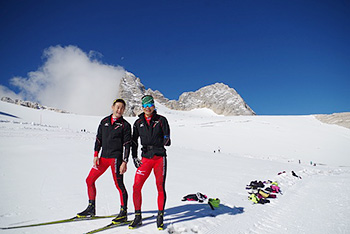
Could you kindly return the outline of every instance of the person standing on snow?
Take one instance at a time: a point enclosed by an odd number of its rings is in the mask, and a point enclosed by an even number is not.
[[[137,168],[133,188],[133,199],[135,211],[135,218],[129,226],[130,230],[142,225],[141,207],[142,201],[141,191],[144,183],[149,176],[152,170],[154,172],[158,194],[158,206],[157,227],[159,230],[163,230],[163,220],[166,197],[165,185],[167,166],[166,150],[164,146],[170,146],[170,130],[167,119],[156,113],[153,96],[147,95],[141,98],[142,102],[143,112],[135,122],[133,126],[132,143],[132,155],[135,166]],[[139,136],[142,146],[141,161],[138,157],[138,140]]]
[[[111,166],[112,173],[116,188],[119,192],[120,196],[121,209],[119,214],[112,222],[116,223],[126,221],[127,219],[127,208],[128,194],[123,181],[123,175],[127,170],[127,164],[130,153],[131,141],[131,126],[122,116],[124,112],[126,104],[123,99],[116,99],[112,105],[112,114],[102,119],[98,127],[94,150],[95,150],[93,162],[93,166],[86,180],[88,190],[89,204],[85,210],[77,214],[77,217],[86,217],[95,216],[95,208],[96,190],[95,181]],[[98,155],[101,148],[103,149],[99,158]]]

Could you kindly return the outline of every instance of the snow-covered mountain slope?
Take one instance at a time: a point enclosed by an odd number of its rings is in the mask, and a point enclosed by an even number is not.
[[[143,226],[135,230],[130,230],[126,227],[120,227],[104,233],[288,233],[347,233],[350,229],[349,217],[350,171],[349,167],[350,143],[350,130],[343,127],[321,123],[312,116],[220,116],[208,109],[197,109],[190,111],[174,111],[156,102],[158,113],[168,118],[171,129],[172,146],[168,147],[168,173],[166,185],[167,199],[165,220],[166,230],[158,232],[154,219],[146,221]],[[33,223],[71,217],[86,207],[87,199],[85,179],[92,165],[93,148],[97,126],[102,116],[84,116],[72,114],[64,114],[46,110],[36,110],[0,101],[0,182],[1,186],[0,201],[0,227]],[[97,214],[104,215],[119,212],[119,197],[109,170],[97,182]],[[108,219],[13,230],[0,230],[5,233],[83,233],[109,223]],[[277,180],[283,192],[266,205],[254,204],[249,200],[246,186],[252,180],[269,180]],[[153,175],[151,175],[143,188],[143,211],[145,215],[157,213],[156,190]],[[186,202],[180,201],[184,195],[201,192],[212,198],[220,197],[221,203],[219,208],[212,211],[206,203]],[[133,219],[132,189],[135,167],[129,162],[125,180],[129,196],[129,217]],[[131,124],[135,121],[136,117],[126,117]],[[291,171],[296,172],[302,179],[292,176]],[[310,165],[311,160],[316,166]]]
[[[342,113],[335,113],[328,115],[315,115],[316,118],[321,121],[325,123],[332,124],[334,124],[345,127],[349,129],[350,129],[350,112],[344,112]]]

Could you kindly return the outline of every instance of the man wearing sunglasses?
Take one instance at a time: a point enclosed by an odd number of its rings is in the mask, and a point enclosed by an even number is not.
[[[141,207],[142,199],[141,191],[143,184],[149,176],[152,170],[155,176],[158,195],[158,206],[157,227],[159,230],[163,230],[163,220],[166,197],[165,185],[167,165],[166,150],[164,146],[170,146],[170,130],[168,122],[166,118],[158,114],[155,109],[154,100],[151,95],[147,95],[141,98],[142,102],[143,112],[135,122],[133,126],[132,145],[132,155],[134,163],[137,169],[133,187],[133,199],[135,210],[135,218],[129,226],[130,230],[142,225]],[[138,157],[138,140],[139,136],[142,145],[141,152],[141,161]]]

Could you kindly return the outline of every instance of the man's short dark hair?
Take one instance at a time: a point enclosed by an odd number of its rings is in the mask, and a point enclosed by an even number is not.
[[[113,106],[116,105],[114,104],[118,102],[123,104],[125,108],[126,104],[126,102],[122,99],[115,99],[113,102]]]

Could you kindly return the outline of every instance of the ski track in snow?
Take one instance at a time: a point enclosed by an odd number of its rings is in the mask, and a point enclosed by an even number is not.
[[[310,177],[305,177],[288,190],[283,196],[281,196],[268,206],[259,220],[250,231],[253,233],[275,233],[279,231],[283,232],[302,233],[346,233],[350,227],[349,223],[342,223],[342,225],[335,225],[331,222],[326,226],[321,223],[327,220],[331,221],[335,217],[329,217],[329,210],[336,210],[335,215],[344,220],[350,213],[344,207],[348,207],[349,201],[345,192],[340,192],[350,183],[349,179],[339,181],[339,177],[343,177],[340,175],[329,174],[331,175],[314,175]],[[329,194],[326,201],[319,201],[317,194]],[[316,216],[315,221],[308,218],[303,219],[303,217],[311,217]],[[300,207],[305,207],[301,211]],[[321,220],[320,216],[325,216]],[[332,192],[337,190],[337,193]]]
[[[204,213],[202,218],[198,220],[194,226],[188,225],[179,225],[170,223],[167,228],[168,233],[177,234],[195,233],[206,234],[235,233],[257,234],[264,233],[270,234],[279,233],[349,233],[350,227],[350,223],[347,221],[341,223],[337,222],[331,222],[327,225],[321,224],[327,220],[346,220],[350,216],[350,212],[348,208],[350,204],[348,197],[350,191],[347,186],[350,184],[349,171],[338,169],[326,171],[314,169],[306,169],[296,173],[303,178],[301,179],[297,178],[287,173],[277,176],[275,181],[278,181],[280,186],[284,189],[283,194],[278,194],[276,199],[270,199],[271,202],[267,204],[254,204],[250,210],[250,214],[243,214],[243,208],[236,208],[238,215],[242,210],[242,215],[250,215],[248,222],[246,224],[247,230],[235,229],[234,223],[227,226],[227,222],[233,221],[236,217],[220,219],[220,211],[216,210],[208,213]],[[329,194],[326,201],[321,201],[314,198],[319,198],[319,193],[324,194]],[[329,211],[334,209],[337,211],[334,217],[329,217]],[[313,216],[318,217],[314,219],[309,218]],[[324,219],[319,219],[320,216],[324,216]],[[210,229],[202,228],[200,227],[210,227]],[[305,207],[301,211],[300,207]],[[227,228],[221,228],[225,225]]]

